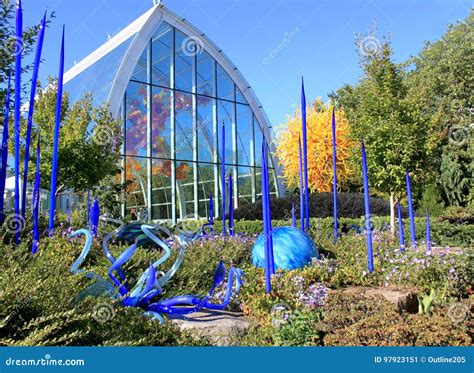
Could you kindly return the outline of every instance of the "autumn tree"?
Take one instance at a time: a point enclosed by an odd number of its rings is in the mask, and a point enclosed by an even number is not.
[[[331,127],[333,106],[323,104],[320,100],[316,100],[312,105],[307,108],[307,131],[308,153],[308,182],[311,192],[327,192],[332,191],[333,179],[332,156],[332,132]],[[299,111],[288,117],[284,126],[285,130],[280,133],[277,138],[277,152],[283,168],[283,174],[288,188],[295,189],[299,187],[299,157],[298,144],[301,137],[301,113]],[[343,182],[355,173],[347,160],[354,142],[349,139],[349,123],[342,109],[337,109],[335,113],[337,146],[337,171],[338,181]]]

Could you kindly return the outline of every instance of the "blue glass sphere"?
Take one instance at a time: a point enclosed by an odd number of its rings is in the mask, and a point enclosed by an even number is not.
[[[317,248],[314,243],[308,235],[299,229],[286,226],[282,227],[274,228],[272,232],[275,269],[279,269],[290,270],[303,267],[310,262],[314,258],[318,258],[319,254]],[[264,244],[264,236],[262,232],[258,237],[253,246],[251,257],[252,264],[258,267],[264,267],[265,263]]]

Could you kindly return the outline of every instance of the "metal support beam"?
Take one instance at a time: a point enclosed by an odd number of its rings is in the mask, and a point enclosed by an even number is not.
[[[147,121],[147,184],[147,196],[146,200],[147,204],[147,214],[148,220],[152,220],[152,158],[152,140],[153,142],[152,133],[152,103],[152,88],[151,84],[152,66],[152,56],[151,39],[147,47],[147,83],[148,81],[147,90],[147,105],[146,109]]]

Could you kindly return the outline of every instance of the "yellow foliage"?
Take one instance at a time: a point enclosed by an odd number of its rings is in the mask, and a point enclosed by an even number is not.
[[[307,108],[307,125],[308,169],[309,188],[313,192],[332,192],[333,179],[332,160],[332,133],[331,126],[333,105],[326,106],[320,101],[316,101]],[[283,175],[288,187],[291,189],[299,187],[299,163],[298,140],[302,136],[301,111],[287,117],[286,128],[277,138],[277,150],[280,162],[283,167]],[[354,171],[348,161],[350,150],[356,144],[349,139],[349,124],[342,109],[335,111],[336,127],[337,169],[338,184],[353,175]]]

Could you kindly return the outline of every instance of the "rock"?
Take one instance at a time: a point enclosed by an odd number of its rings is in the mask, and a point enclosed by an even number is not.
[[[418,303],[417,294],[413,290],[409,289],[404,289],[385,287],[374,288],[358,287],[350,287],[345,289],[342,291],[352,292],[356,292],[360,291],[365,295],[379,295],[383,296],[386,300],[394,304],[398,307],[399,311],[404,311],[410,313],[418,313]]]
[[[207,311],[197,312],[184,316],[172,316],[174,317],[170,320],[182,330],[194,331],[198,334],[203,337],[209,338],[212,343],[217,346],[230,346],[236,341],[235,337],[243,335],[247,330],[249,326],[249,322],[243,317],[241,313],[226,311],[215,311],[205,310]]]

